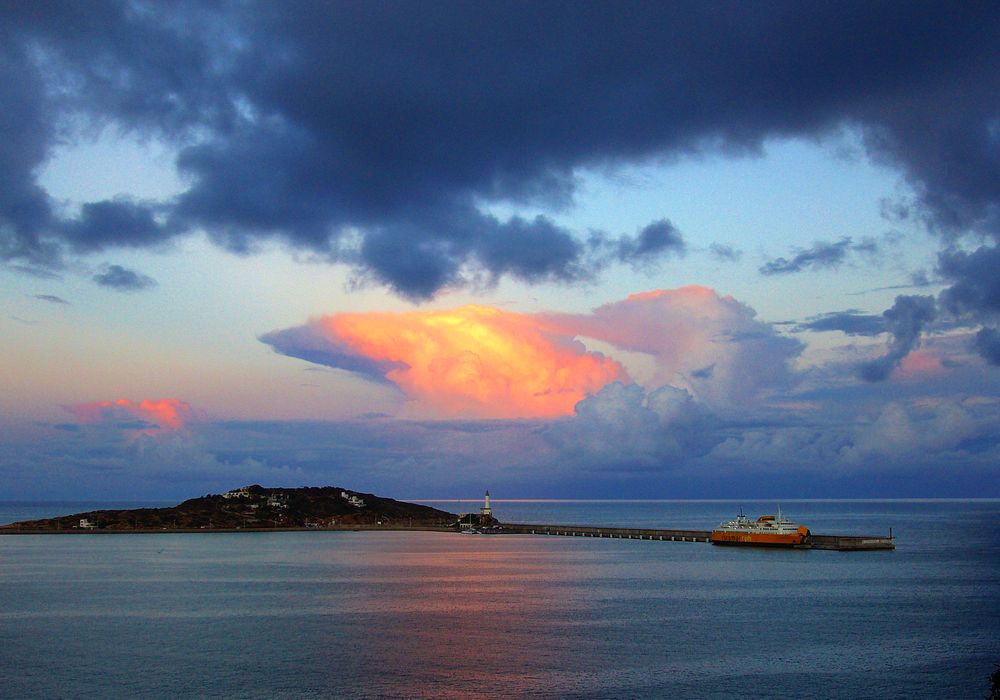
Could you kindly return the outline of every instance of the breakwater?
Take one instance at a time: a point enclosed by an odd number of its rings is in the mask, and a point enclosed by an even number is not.
[[[501,527],[504,534],[525,534],[612,538],[688,542],[709,542],[711,532],[706,530],[658,529],[584,526],[571,525],[530,524],[504,523]]]
[[[701,530],[603,527],[568,525],[504,523],[501,531],[506,534],[524,534],[649,540],[680,542],[693,542],[710,543],[711,531]],[[886,550],[895,549],[895,538],[891,534],[887,536],[825,535],[810,535],[802,545],[796,545],[796,548],[845,551]]]
[[[189,534],[287,532],[375,531],[456,532],[456,527],[443,525],[410,526],[363,524],[330,525],[321,527],[192,528],[66,529],[53,528],[47,529],[22,528],[15,524],[0,527],[0,535],[54,535],[59,534],[82,535],[147,534]],[[495,533],[609,538],[698,543],[710,543],[710,530],[631,528],[541,524],[505,523]],[[895,549],[895,539],[891,536],[813,535],[795,548],[846,551],[885,550]]]

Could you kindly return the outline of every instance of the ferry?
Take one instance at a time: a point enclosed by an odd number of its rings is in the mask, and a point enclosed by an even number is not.
[[[742,507],[737,518],[720,524],[711,534],[710,540],[713,544],[726,545],[775,546],[795,546],[807,544],[811,533],[808,527],[791,521],[784,517],[779,507],[777,515],[762,515],[755,521],[743,514]]]

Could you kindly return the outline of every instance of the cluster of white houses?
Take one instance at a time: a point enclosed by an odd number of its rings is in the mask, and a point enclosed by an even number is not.
[[[343,490],[340,495],[343,499],[347,500],[349,504],[355,507],[361,508],[365,506],[365,501],[356,495],[349,494]]]
[[[234,489],[223,494],[223,498],[228,499],[249,499],[254,497],[254,494],[249,491],[250,487],[246,486],[238,489]],[[266,501],[267,507],[283,509],[288,508],[287,499],[287,494],[271,494]],[[256,503],[249,506],[254,509],[258,507]]]
[[[247,498],[251,498],[252,494],[249,490],[249,485],[238,489],[231,490],[223,494],[223,498],[228,499]]]
[[[245,486],[240,488],[231,490],[223,494],[223,498],[228,499],[249,499],[255,496],[250,490],[251,486]],[[274,494],[268,497],[267,504],[270,507],[287,508],[287,495],[283,494]],[[362,508],[366,505],[364,500],[358,496],[342,490],[340,496],[351,505],[358,508]]]

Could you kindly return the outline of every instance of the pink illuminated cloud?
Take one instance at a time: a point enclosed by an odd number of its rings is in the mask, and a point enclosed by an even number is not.
[[[193,417],[193,410],[189,404],[179,399],[168,398],[166,399],[147,399],[137,402],[127,399],[108,400],[63,407],[83,423],[94,424],[113,424],[118,423],[141,430],[147,434],[181,430]]]
[[[803,350],[800,342],[780,335],[769,324],[756,320],[756,311],[730,296],[721,296],[712,289],[701,286],[689,286],[671,290],[659,290],[634,294],[624,300],[603,305],[586,314],[546,314],[543,318],[557,331],[603,341],[623,350],[647,354],[654,360],[655,371],[650,383],[653,387],[667,385],[687,388],[699,400],[718,407],[732,406],[756,399],[770,390],[789,386],[794,381],[790,363]]]
[[[897,377],[903,380],[917,380],[942,374],[947,371],[940,358],[924,350],[916,350],[911,352],[900,362],[895,373]]]

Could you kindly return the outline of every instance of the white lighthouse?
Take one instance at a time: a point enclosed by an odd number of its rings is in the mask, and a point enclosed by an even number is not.
[[[482,517],[491,518],[492,514],[490,502],[490,494],[488,490],[485,492],[485,496],[484,505],[480,509],[480,515],[482,519]]]

